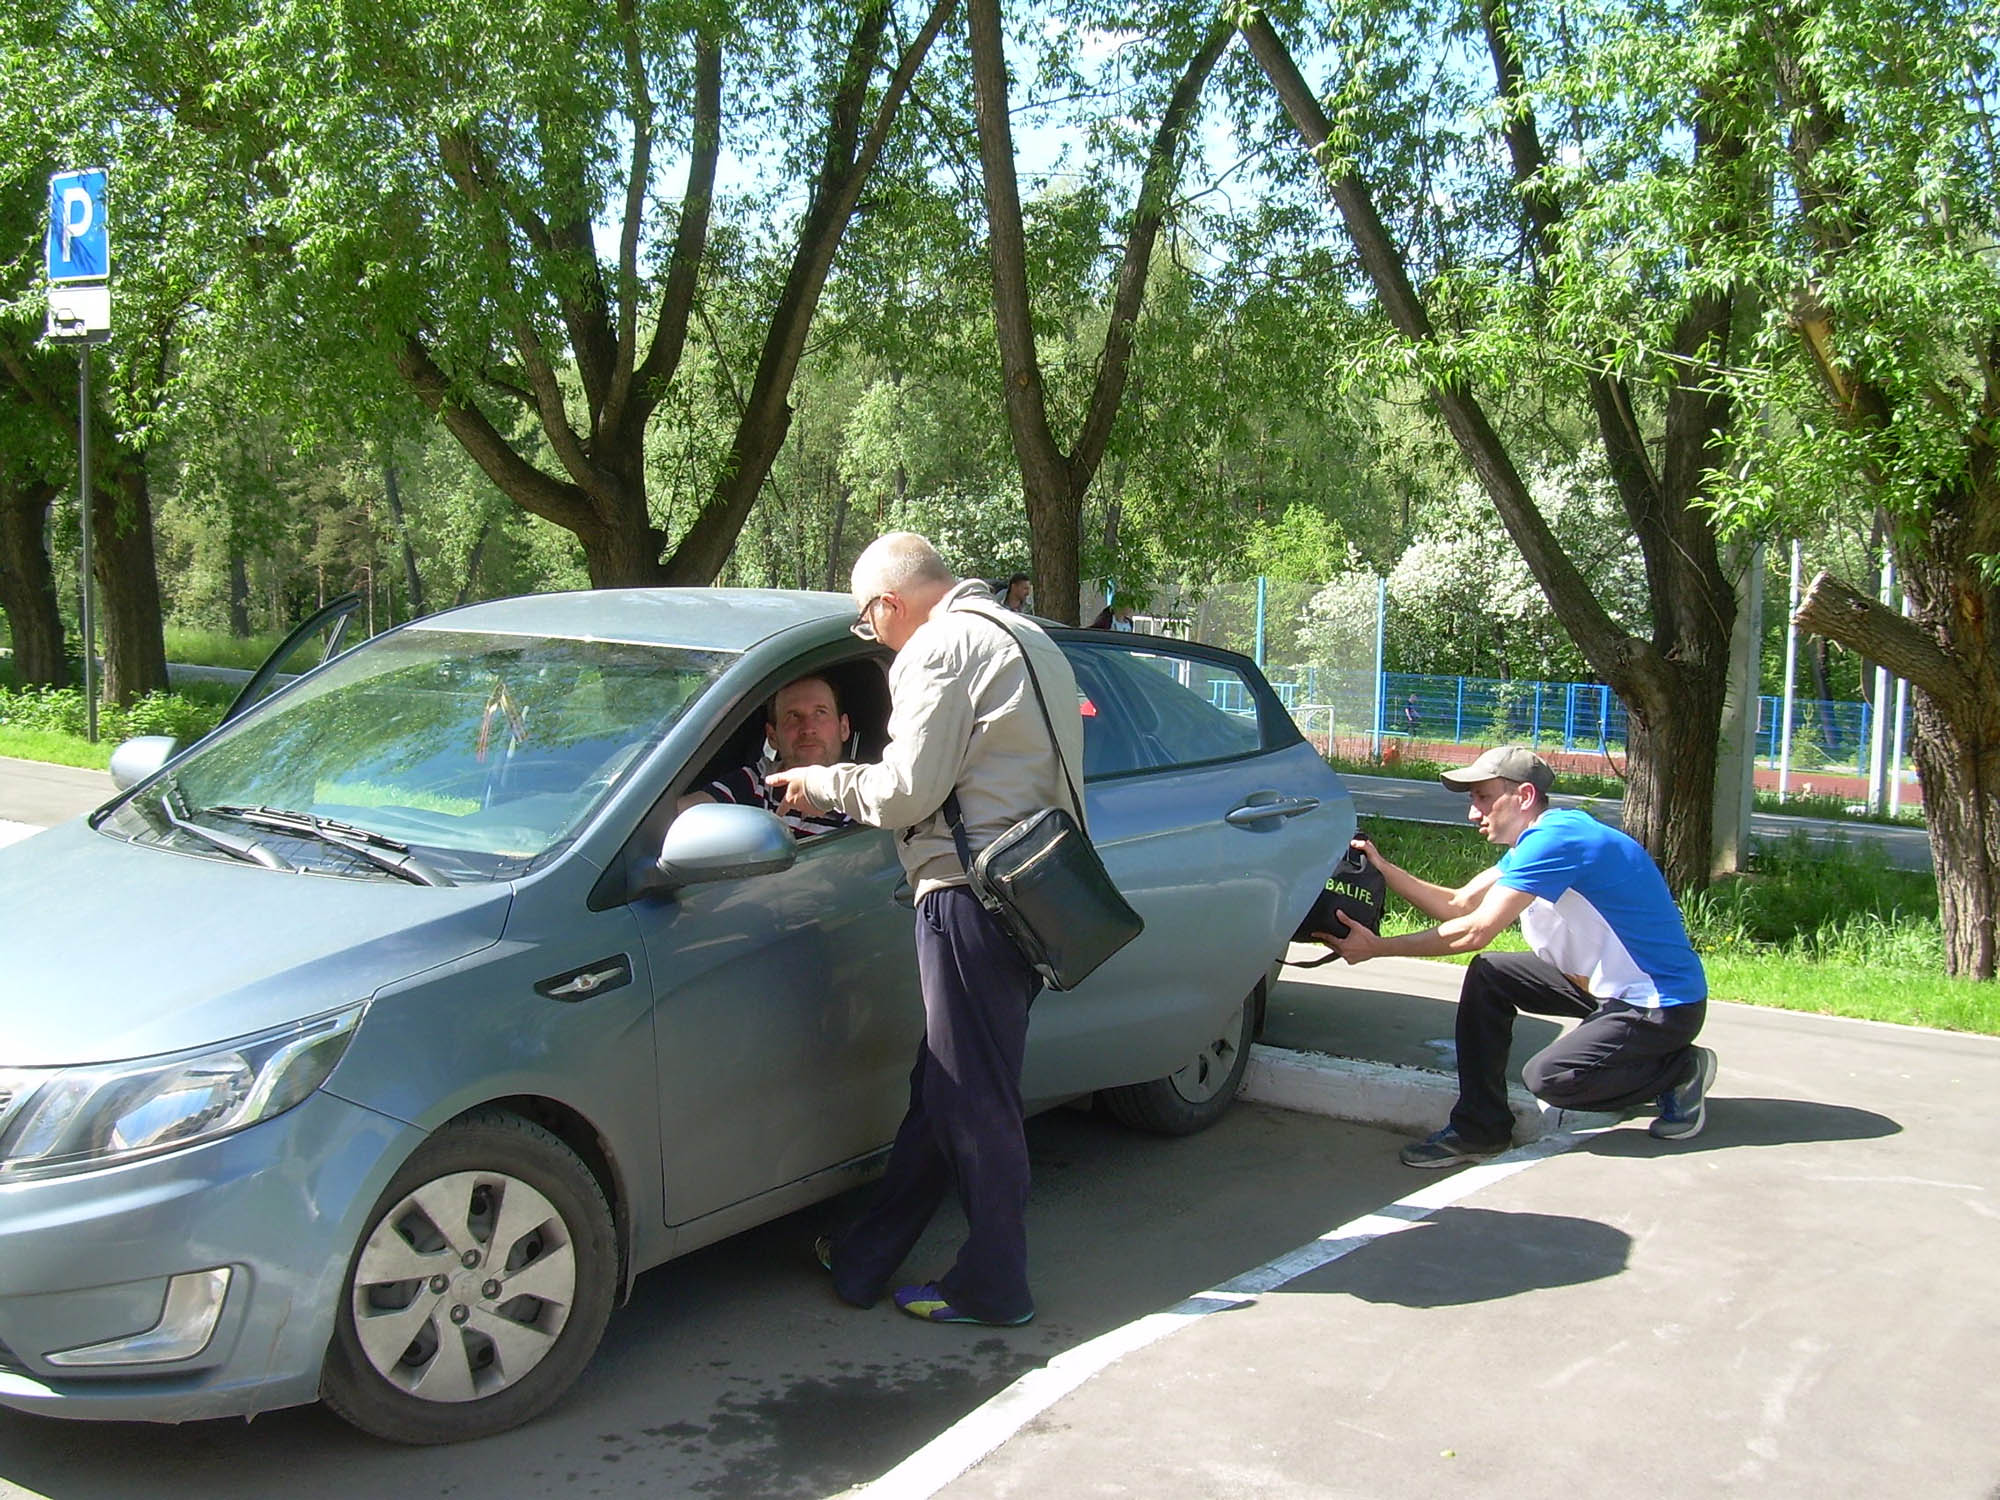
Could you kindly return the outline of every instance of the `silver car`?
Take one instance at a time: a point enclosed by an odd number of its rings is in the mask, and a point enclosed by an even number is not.
[[[852,603],[838,594],[658,589],[525,597],[442,612],[333,657],[177,754],[171,742],[133,742],[119,752],[120,797],[0,855],[0,1404],[56,1416],[180,1421],[322,1400],[370,1433],[417,1443],[488,1435],[534,1416],[571,1385],[638,1272],[858,1184],[877,1166],[898,1122],[921,1026],[908,895],[889,832],[858,826],[798,843],[768,811],[712,804],[674,816],[678,796],[762,753],[764,706],[779,686],[809,671],[833,682],[854,732],[850,758],[880,755],[888,714],[887,653],[851,637]],[[1355,825],[1351,800],[1247,659],[1147,635],[1055,629],[1080,685],[1091,832],[1147,931],[1076,991],[1044,995],[1034,1007],[1024,1087],[1039,1107],[1095,1093],[1123,1120],[1161,1132],[1198,1130],[1229,1105],[1260,1018],[1266,977]]]

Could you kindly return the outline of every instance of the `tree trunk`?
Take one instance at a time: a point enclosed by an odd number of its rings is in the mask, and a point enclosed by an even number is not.
[[[1565,630],[1628,710],[1629,782],[1624,804],[1625,829],[1648,849],[1674,891],[1698,890],[1709,882],[1715,760],[1735,605],[1705,513],[1698,508],[1731,407],[1702,372],[1719,365],[1730,326],[1730,303],[1722,293],[1689,297],[1675,328],[1675,351],[1684,375],[1668,396],[1657,467],[1639,431],[1628,393],[1594,349],[1578,351],[1592,365],[1591,399],[1614,481],[1645,558],[1654,628],[1650,641],[1630,634],[1612,619],[1543,516],[1483,406],[1465,381],[1434,382],[1429,397]],[[1438,336],[1403,251],[1381,220],[1370,186],[1356,167],[1344,164],[1323,179],[1391,326],[1415,347],[1435,346]],[[1515,124],[1508,141],[1537,236],[1552,247],[1558,209],[1537,187],[1544,168],[1514,58],[1501,28],[1489,24],[1503,105]],[[1242,23],[1243,34],[1309,149],[1321,156],[1333,135],[1332,123],[1267,18],[1254,12]],[[1741,142],[1713,140],[1697,125],[1695,150],[1727,157]]]
[[[476,583],[484,552],[493,524],[492,518],[488,516],[482,520],[473,544],[469,551],[465,565],[464,579],[454,598],[454,606],[464,605]]]
[[[249,585],[245,560],[239,543],[232,537],[230,544],[228,579],[228,617],[230,634],[237,639],[246,639],[250,635],[249,609]]]
[[[1718,761],[1718,734],[1727,686],[1725,650],[1723,672],[1697,664],[1663,663],[1645,674],[1643,686],[1622,688],[1619,694],[1627,709],[1627,781],[1623,803],[1622,829],[1647,848],[1663,871],[1712,870],[1715,779]]]
[[[1950,526],[1934,525],[1927,534],[1902,536],[1896,553],[1912,612],[1908,619],[1823,573],[1814,580],[1794,618],[1800,628],[1822,634],[1886,665],[1912,684],[1913,752],[1920,778],[1939,894],[1947,973],[1982,979],[1996,978],[1996,950],[2000,950],[2000,669],[1993,623],[2000,618],[2000,591],[1984,582],[1963,543],[1950,540]]]
[[[1049,423],[1046,395],[1035,347],[1026,270],[1026,249],[1009,114],[1006,59],[999,0],[971,0],[968,9],[976,117],[987,211],[989,255],[1005,410],[1021,476],[1030,534],[1036,611],[1060,622],[1079,624],[1081,515],[1083,500],[1097,474],[1123,394],[1152,254],[1177,174],[1180,147],[1208,77],[1234,32],[1227,18],[1214,22],[1184,67],[1149,149],[1117,284],[1093,392],[1072,450],[1063,453]]]
[[[842,591],[847,583],[841,566],[844,529],[852,501],[852,486],[843,483],[838,486],[828,535],[823,586],[826,591]]]
[[[386,499],[399,543],[404,570],[411,617],[416,618],[427,613],[423,586],[400,497],[394,460],[385,460],[384,469]]]
[[[601,509],[592,524],[578,531],[593,588],[656,587],[677,581],[691,582],[696,580],[672,578],[660,559],[666,533],[650,522],[642,483],[625,491],[622,502],[607,518]],[[711,582],[713,574],[699,582]]]
[[[112,477],[113,488],[98,491],[93,507],[94,567],[97,579],[103,634],[105,700],[126,706],[148,693],[169,688],[163,637],[163,615],[159,588],[148,477],[143,458],[123,458]]]
[[[6,614],[12,638],[14,678],[20,686],[58,687],[66,684],[62,626],[53,571],[44,541],[47,512],[59,490],[41,481],[7,482],[0,486],[0,610]]]

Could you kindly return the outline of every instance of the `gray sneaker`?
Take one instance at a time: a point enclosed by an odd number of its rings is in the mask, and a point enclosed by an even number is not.
[[[1422,1169],[1439,1169],[1490,1158],[1509,1149],[1510,1141],[1488,1146],[1479,1146],[1468,1142],[1448,1125],[1420,1141],[1411,1143],[1400,1149],[1399,1158],[1404,1165]]]
[[[1705,1126],[1706,1095],[1716,1076],[1717,1056],[1710,1048],[1692,1047],[1694,1067],[1693,1075],[1689,1080],[1660,1096],[1658,1116],[1647,1129],[1654,1138],[1668,1140],[1686,1140],[1698,1135]]]

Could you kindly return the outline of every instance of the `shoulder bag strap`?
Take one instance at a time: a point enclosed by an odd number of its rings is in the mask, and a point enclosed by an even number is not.
[[[1054,728],[1052,717],[1029,653],[1021,638],[997,614],[969,604],[963,608],[993,624],[1012,639],[1021,658],[1038,705],[1050,734],[1052,748],[1062,769],[1079,825],[1084,822],[1083,803],[1074,778],[1063,754],[1061,742]]]
[[[989,621],[1012,639],[1020,656],[1050,735],[1051,745],[1065,778],[1080,827],[1084,821],[1082,799],[1063,753],[1046,700],[1026,646],[1007,623],[995,614],[968,604],[965,610]],[[963,822],[961,806],[954,787],[944,800],[941,808],[952,830],[955,845],[962,865],[970,875],[973,859]]]

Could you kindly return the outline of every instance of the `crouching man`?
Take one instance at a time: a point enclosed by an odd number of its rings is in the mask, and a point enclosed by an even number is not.
[[[1401,1161],[1415,1168],[1443,1168],[1497,1154],[1511,1145],[1512,1114],[1507,1101],[1506,1069],[1515,1017],[1521,1012],[1579,1019],[1578,1024],[1527,1062],[1523,1082],[1543,1103],[1566,1110],[1619,1112],[1651,1104],[1659,1111],[1648,1131],[1657,1138],[1682,1141],[1700,1133],[1717,1064],[1713,1051],[1693,1044],[1705,1021],[1706,978],[1662,875],[1639,843],[1583,812],[1549,805],[1552,768],[1525,746],[1489,749],[1468,767],[1442,774],[1444,784],[1470,793],[1469,818],[1491,842],[1507,847],[1499,862],[1454,891],[1423,880],[1382,858],[1369,841],[1358,839],[1394,893],[1438,923],[1425,931],[1385,939],[1356,924],[1345,937],[1317,934],[1351,964],[1384,955],[1430,957],[1481,951],[1518,917],[1531,953],[1480,954],[1467,969],[1455,1019],[1459,1096],[1446,1127],[1401,1151]]]

